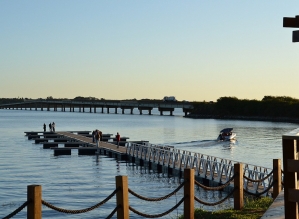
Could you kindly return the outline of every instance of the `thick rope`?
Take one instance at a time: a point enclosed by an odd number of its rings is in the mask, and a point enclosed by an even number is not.
[[[136,193],[129,189],[129,193],[140,199],[147,201],[159,201],[164,200],[170,197],[176,193],[184,186],[185,182],[184,182],[180,184],[179,187],[172,192],[167,195],[164,196],[159,198],[148,198],[140,195]]]
[[[3,219],[7,219],[11,218],[17,214],[25,208],[25,207],[31,202],[28,201],[24,202],[21,206],[11,213],[3,218]]]
[[[261,179],[257,180],[252,179],[244,175],[242,176],[247,180],[253,182],[261,182],[265,180],[270,177],[273,173],[274,170],[272,170],[267,176]]]
[[[112,217],[115,213],[120,207],[121,206],[116,206],[114,210],[108,215],[106,219],[108,219],[112,218]]]
[[[85,213],[95,209],[96,208],[100,207],[102,205],[112,198],[119,190],[119,188],[113,191],[108,197],[99,203],[91,207],[79,210],[69,210],[56,207],[49,203],[43,200],[42,199],[42,204],[50,208],[59,212],[70,214],[76,214]]]
[[[272,182],[272,183],[267,189],[262,192],[258,193],[253,193],[248,191],[244,189],[242,190],[247,194],[252,195],[258,197],[264,194],[265,193],[269,192],[269,191],[273,186],[276,182]]]
[[[195,200],[201,204],[209,206],[214,206],[222,203],[226,200],[235,192],[236,188],[230,192],[226,197],[219,201],[214,203],[205,202],[199,199],[195,196],[194,197]]]
[[[141,212],[137,211],[137,210],[130,206],[129,207],[130,210],[140,216],[142,216],[148,218],[156,218],[164,216],[168,214],[174,210],[184,201],[185,197],[183,197],[176,205],[167,211],[163,213],[154,215],[145,214]]]
[[[231,179],[230,179],[224,184],[220,186],[215,187],[211,187],[205,186],[204,185],[200,183],[195,180],[195,184],[202,188],[206,190],[213,190],[213,191],[217,190],[221,190],[228,186],[233,179],[234,179],[236,175],[233,175]]]

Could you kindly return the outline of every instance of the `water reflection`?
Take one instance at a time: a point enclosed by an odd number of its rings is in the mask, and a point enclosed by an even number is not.
[[[117,174],[121,173],[120,172],[120,161],[118,160],[116,160],[116,166]]]
[[[96,154],[96,164],[98,167],[100,160],[100,155],[98,154]]]
[[[222,142],[222,146],[224,150],[233,150],[234,149],[237,142],[236,140],[232,140],[230,141],[226,141]]]

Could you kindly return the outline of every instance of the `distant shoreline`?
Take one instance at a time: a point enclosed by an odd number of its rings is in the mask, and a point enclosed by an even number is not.
[[[232,120],[241,120],[256,121],[260,121],[279,122],[283,122],[294,123],[299,124],[299,119],[286,117],[271,117],[253,116],[228,116],[210,115],[202,115],[194,114],[190,114],[186,116],[185,117],[185,118],[200,119],[213,119]]]

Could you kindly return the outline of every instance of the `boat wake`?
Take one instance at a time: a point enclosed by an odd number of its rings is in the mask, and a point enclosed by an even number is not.
[[[236,141],[236,140],[227,141],[215,140],[200,140],[196,141],[184,142],[180,142],[169,144],[175,148],[180,149],[178,148],[187,150],[196,148],[207,148],[211,147],[220,146],[226,149],[230,149],[234,147],[237,142]]]
[[[180,142],[172,144],[175,147],[192,147],[190,148],[195,147],[208,147],[212,146],[219,145],[220,142],[216,140],[200,140],[198,141],[184,142]]]

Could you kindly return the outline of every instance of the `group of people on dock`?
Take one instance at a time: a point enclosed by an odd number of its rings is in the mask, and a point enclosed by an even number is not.
[[[103,140],[103,136],[101,131],[97,129],[93,131],[92,132],[92,139],[93,143],[96,143],[96,146],[99,147],[99,142]],[[117,148],[119,148],[120,136],[119,132],[117,132],[116,136],[115,136],[117,144]]]
[[[99,147],[99,142],[102,141],[102,132],[99,130],[97,129],[93,131],[92,134],[93,143],[96,143],[96,146]]]
[[[49,131],[51,132],[55,132],[55,123],[53,122],[54,123],[49,123]],[[44,132],[46,132],[46,125],[44,122],[43,127]]]

